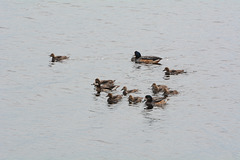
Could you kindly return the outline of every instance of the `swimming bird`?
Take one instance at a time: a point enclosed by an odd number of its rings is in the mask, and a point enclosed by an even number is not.
[[[113,89],[109,88],[104,87],[106,88],[103,87],[99,84],[95,86],[95,88],[97,92],[97,94],[95,95],[99,96],[101,92],[108,92],[106,93],[113,91],[111,90]]]
[[[56,62],[64,60],[70,58],[66,56],[55,56],[53,52],[50,56],[49,54],[50,58],[51,56],[52,58],[51,62]]]
[[[154,56],[141,56],[140,52],[136,51],[133,53],[136,55],[131,58],[131,61],[134,61],[135,63],[139,63],[154,64],[160,64],[158,63],[162,58]]]
[[[102,85],[101,86],[98,82],[97,84],[96,82],[95,87],[98,93],[100,90],[100,92],[104,91],[102,92],[107,92],[115,90],[120,86],[118,85],[114,85],[113,83],[109,83]]]
[[[100,85],[103,84],[114,84],[115,80],[100,80],[98,77],[97,79],[96,77],[95,81],[94,85],[95,84],[99,83]]]
[[[127,90],[127,87],[125,86],[120,90],[123,90],[123,95],[125,96],[130,93],[133,93],[138,92],[138,89]]]
[[[141,102],[142,102],[143,97],[134,97],[131,95],[130,94],[128,98],[129,104],[134,103],[135,104]]]
[[[164,88],[169,88],[165,85],[156,85],[156,83],[153,83],[151,87],[152,87],[152,90],[154,94],[156,94],[164,90]]]
[[[164,96],[173,95],[179,94],[180,93],[176,90],[169,90],[168,88],[164,88],[163,92],[165,92],[163,94]]]
[[[109,97],[107,100],[108,103],[111,104],[115,104],[119,102],[122,98],[122,95],[117,95],[113,96],[112,93],[108,93],[107,97]]]
[[[145,98],[146,101],[145,104],[147,107],[144,109],[153,109],[154,106],[161,107],[163,107],[166,103],[165,99],[157,100],[153,100],[152,96],[148,95],[146,95]]]
[[[183,70],[171,70],[167,67],[164,67],[166,68],[162,71],[165,71],[165,75],[176,75],[184,73],[187,73]]]

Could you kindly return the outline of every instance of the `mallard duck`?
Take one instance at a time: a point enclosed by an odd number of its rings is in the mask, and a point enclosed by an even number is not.
[[[53,52],[50,56],[49,54],[50,58],[51,56],[52,58],[51,62],[56,62],[64,60],[70,58],[66,56],[55,56]]]
[[[184,73],[187,73],[183,70],[171,70],[167,67],[164,67],[166,68],[162,71],[165,71],[165,75],[176,75]]]
[[[156,94],[164,90],[164,88],[169,88],[165,85],[156,85],[156,83],[153,83],[151,87],[152,87],[152,90],[154,94]]]
[[[112,93],[108,93],[107,97],[109,97],[107,100],[108,103],[111,104],[115,104],[119,102],[122,98],[122,95],[117,95],[113,96]]]
[[[144,98],[140,97],[134,97],[131,95],[129,95],[128,100],[130,104],[133,103],[135,104],[143,101],[141,100]]]
[[[162,58],[154,56],[141,56],[140,52],[136,51],[133,53],[136,55],[131,58],[131,61],[134,61],[136,63],[140,63],[155,64],[160,64],[158,63]]]
[[[98,77],[97,79],[96,77],[95,81],[94,85],[95,84],[99,83],[100,85],[103,84],[114,84],[115,80],[100,80]]]
[[[166,96],[171,95],[175,95],[179,93],[177,90],[169,90],[168,88],[164,88],[163,93],[164,91],[163,95]]]
[[[165,99],[162,99],[158,101],[159,100],[155,100],[151,97],[153,96],[147,95],[146,94],[145,99],[146,100],[145,105],[148,106],[144,109],[153,109],[154,106],[160,107],[164,107],[162,106],[166,104],[166,103]]]
[[[127,90],[127,87],[125,86],[120,90],[123,90],[123,95],[125,96],[130,93],[133,93],[138,92],[138,89]]]

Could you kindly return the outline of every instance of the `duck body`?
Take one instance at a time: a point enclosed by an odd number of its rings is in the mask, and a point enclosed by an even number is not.
[[[171,70],[167,67],[164,67],[166,68],[162,71],[165,71],[165,75],[176,75],[184,73],[187,73],[183,70]]]
[[[102,86],[98,84],[98,85],[95,86],[95,90],[96,89],[98,95],[102,92],[107,92],[107,93],[112,91],[112,89],[108,87],[102,87]]]
[[[156,94],[162,91],[164,91],[164,88],[169,88],[165,85],[156,85],[156,83],[153,83],[151,87],[152,87],[152,90],[154,94]]]
[[[96,77],[95,82],[93,85],[95,85],[96,89],[100,90],[99,89],[99,88],[103,89],[116,90],[119,86],[114,84],[115,80],[101,80],[101,81],[97,78]]]
[[[119,102],[122,98],[122,95],[117,95],[113,96],[112,93],[108,93],[107,97],[109,98],[107,100],[108,104],[115,104]]]
[[[109,85],[103,85],[97,84],[96,83],[95,88],[97,92],[97,94],[100,94],[100,92],[110,92],[117,89],[119,86],[113,84]]]
[[[157,99],[154,100],[150,95],[146,95],[145,98],[146,101],[145,104],[147,107],[144,109],[153,109],[154,106],[161,107],[163,107],[166,103],[165,99],[161,99],[157,100]]]
[[[129,95],[128,100],[130,105],[131,103],[136,104],[142,102],[142,99],[144,98],[140,97],[134,97],[131,95]]]
[[[97,83],[101,85],[104,84],[108,84],[106,85],[113,84],[114,84],[115,80],[100,80],[98,77],[97,79],[96,77],[95,82],[94,84],[98,84]]]
[[[62,61],[62,60],[69,59],[69,57],[65,56],[55,56],[53,52],[50,56],[49,54],[50,58],[51,56],[52,58],[51,62],[55,62]]]
[[[180,93],[176,90],[170,90],[167,88],[165,88],[164,91],[163,95],[166,96],[171,95],[175,95]]]
[[[136,55],[131,58],[131,61],[134,61],[135,63],[139,63],[154,64],[160,64],[158,63],[162,58],[155,56],[141,56],[140,52],[136,51],[133,53]]]
[[[127,87],[125,86],[120,90],[123,90],[123,95],[125,96],[130,93],[133,93],[138,92],[138,89],[127,90]]]

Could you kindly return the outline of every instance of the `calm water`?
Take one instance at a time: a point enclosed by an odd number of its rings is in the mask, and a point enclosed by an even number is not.
[[[240,160],[240,154],[240,92],[240,62],[240,1],[236,0],[220,1],[212,0],[207,1],[201,0],[192,1],[184,0],[153,0],[149,1],[139,0],[127,1],[97,0],[89,1],[63,0],[7,1],[1,0],[0,11],[0,76],[0,159],[15,160],[21,159],[28,160],[46,160],[109,159],[119,160],[126,159],[147,160],[151,159],[190,160],[194,159],[209,160]],[[171,88],[180,91],[179,95],[171,97],[165,109],[157,108],[145,112],[143,103],[136,105],[129,105],[125,96],[119,104],[109,106],[106,101],[106,93],[101,93],[100,97],[95,96],[95,90],[91,84],[97,76],[101,79],[116,79],[116,83],[121,86],[114,94],[121,94],[120,88],[125,85],[130,89],[137,88],[141,90],[136,96],[144,96],[151,93],[150,87],[153,82],[167,85]],[[144,55],[153,55],[162,57],[161,65],[145,65],[133,64],[130,59],[136,49]],[[166,67],[178,69],[185,69],[188,73],[183,75],[171,76],[169,80],[164,79],[162,70]],[[71,58],[65,62],[52,64],[48,55],[53,52],[58,55],[67,55]]]

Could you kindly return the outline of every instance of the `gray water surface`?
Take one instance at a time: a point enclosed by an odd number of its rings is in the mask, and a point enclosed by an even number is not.
[[[125,1],[97,0],[89,1],[63,0],[59,1],[43,0],[27,1],[6,1],[0,0],[0,76],[0,159],[14,160],[21,159],[27,160],[66,159],[70,160],[81,159],[120,159],[143,159],[222,160],[240,160],[240,101],[239,84],[240,74],[240,1],[236,0],[220,1],[212,0],[207,1],[199,0],[194,1],[182,0],[152,0],[148,1],[142,0]],[[97,97],[92,83],[97,76],[101,79],[115,79],[120,88],[113,94],[121,94],[120,90],[125,84],[129,89],[138,88],[140,92],[132,95],[145,97],[146,93],[152,95],[151,88],[151,83],[164,84],[179,91],[179,95],[170,97],[165,109],[157,108],[148,111],[144,110],[144,102],[137,105],[129,105],[126,96],[117,104],[108,106],[106,92]],[[162,57],[161,65],[146,65],[136,64],[130,61],[135,50],[139,51],[144,55],[152,55]],[[174,69],[184,69],[188,73],[164,79],[163,69],[167,66]],[[51,63],[48,55],[53,52],[57,55],[65,55],[70,56],[69,60],[59,63]]]

